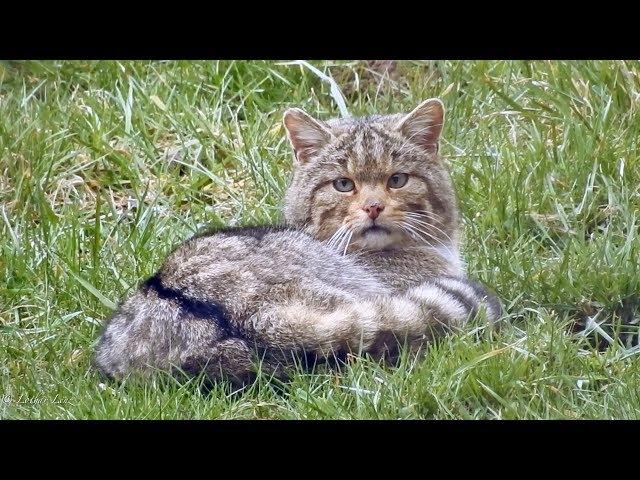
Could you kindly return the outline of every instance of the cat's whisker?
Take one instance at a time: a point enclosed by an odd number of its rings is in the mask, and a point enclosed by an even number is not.
[[[437,227],[438,223],[442,228],[445,225],[435,219],[426,219],[425,217],[419,218],[417,217],[407,216],[407,220],[413,222],[424,225]]]
[[[451,239],[448,234],[437,227],[431,224],[428,224],[424,222],[420,222],[420,223],[416,225],[415,223],[411,224],[411,222],[407,222],[409,223],[415,228],[420,231],[424,232],[424,233],[429,235],[435,239],[437,239],[437,238],[433,233],[428,231],[428,229],[432,228],[439,231],[441,233],[445,236],[445,238],[451,242]]]
[[[412,216],[421,217],[433,218],[436,219],[443,220],[442,216],[434,212],[428,211],[424,210],[426,211],[409,211],[404,213],[408,214]]]
[[[343,255],[346,254],[346,251],[353,235],[353,231],[351,230],[349,225],[345,224],[340,227],[332,236],[327,242],[327,246],[332,249],[343,252]],[[343,249],[343,247],[346,241],[346,245]]]
[[[436,225],[430,222],[432,221],[437,222],[441,227],[445,228],[443,222],[435,218],[430,218],[425,215],[406,215],[409,220],[435,228],[440,230],[443,234],[447,234]]]
[[[341,250],[341,246],[349,232],[346,231],[341,234],[341,236],[331,245],[331,249],[338,251],[340,251]]]
[[[437,226],[427,222],[421,220],[415,219],[410,219],[419,225],[423,226],[428,229],[432,228],[443,234],[446,238],[448,240],[452,243],[452,240],[448,234],[440,228]]]
[[[405,216],[408,221],[414,222],[422,224],[427,224],[427,225],[436,227],[439,226],[439,228],[446,228],[446,227],[443,222],[440,221],[436,219],[430,219],[426,217]]]
[[[419,225],[427,229],[433,229],[437,231],[442,234],[445,238],[447,240],[452,244],[454,243],[450,236],[444,231],[435,225],[424,222],[418,222]]]
[[[405,223],[403,227],[405,231],[409,232],[412,237],[416,240],[421,242],[427,245],[431,245],[429,236],[426,236],[420,232],[417,231],[414,227],[410,225]]]
[[[343,232],[342,230],[338,230],[327,242],[327,246],[332,247],[342,234]]]
[[[333,248],[335,244],[341,236],[345,233],[347,229],[347,225],[342,225],[327,241],[327,245],[331,248]]]
[[[410,213],[421,214],[425,214],[434,216],[440,218],[442,218],[442,216],[433,211],[429,210],[414,210],[409,212]]]
[[[424,238],[421,237],[412,231],[403,224],[395,224],[398,226],[404,231],[408,233],[411,237],[417,240],[423,240],[424,242]]]
[[[343,255],[347,254],[346,253],[346,248],[347,248],[353,234],[354,233],[350,230],[349,229],[341,239],[340,243],[336,246],[336,250],[341,251],[343,251]],[[343,250],[343,246],[346,242],[346,245]]]
[[[346,255],[349,244],[353,235],[353,231],[350,231],[346,243],[343,253],[343,255]]]
[[[331,239],[330,239],[327,241],[325,243],[327,247],[332,248],[333,246],[334,238],[332,235]]]
[[[403,222],[407,227],[420,233],[427,236],[426,243],[431,244],[429,240],[437,242],[441,246],[452,256],[455,256],[453,252],[450,247],[443,242],[432,234],[414,225],[409,224],[405,222]],[[447,238],[451,239],[447,235]]]
[[[335,250],[340,250],[340,246],[344,238],[347,234],[347,232],[345,229],[336,240],[332,243],[331,248]]]
[[[404,214],[413,218],[424,218],[429,220],[433,220],[441,224],[442,225],[444,225],[443,218],[439,215],[433,212],[423,211],[425,212],[403,212],[406,213]]]
[[[411,225],[403,221],[402,220],[399,224],[401,228],[405,231],[410,233],[412,237],[416,239],[425,241],[425,238],[420,235],[415,231]]]

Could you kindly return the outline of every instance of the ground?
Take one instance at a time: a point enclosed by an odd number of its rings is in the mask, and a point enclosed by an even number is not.
[[[283,391],[263,378],[239,394],[220,386],[205,394],[195,385],[160,377],[147,384],[112,385],[89,368],[92,351],[103,321],[121,298],[156,269],[173,246],[206,225],[236,225],[278,221],[280,200],[291,169],[291,157],[280,120],[285,107],[299,106],[323,119],[340,114],[328,84],[304,66],[273,62],[50,62],[0,62],[0,418],[359,418],[517,419],[528,418],[640,418],[640,369],[638,341],[640,162],[640,62],[489,62],[485,61],[367,62],[312,62],[318,69],[336,80],[353,115],[407,111],[428,97],[441,97],[448,111],[441,151],[448,158],[461,205],[465,235],[463,252],[471,276],[495,288],[508,310],[497,332],[475,324],[433,346],[422,360],[407,355],[396,369],[359,358],[340,371],[299,372]]]

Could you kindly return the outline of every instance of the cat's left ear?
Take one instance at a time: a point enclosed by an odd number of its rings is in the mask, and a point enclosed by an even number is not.
[[[411,112],[402,118],[396,127],[407,139],[421,147],[430,153],[437,153],[439,146],[439,140],[444,122],[444,114],[445,110],[442,101],[436,98],[432,98],[424,101]]]

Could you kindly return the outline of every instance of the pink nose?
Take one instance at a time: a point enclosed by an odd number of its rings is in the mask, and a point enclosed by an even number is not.
[[[376,219],[379,215],[384,209],[385,207],[382,203],[378,202],[372,202],[374,203],[369,203],[363,206],[362,209],[367,212],[368,216],[372,219]]]

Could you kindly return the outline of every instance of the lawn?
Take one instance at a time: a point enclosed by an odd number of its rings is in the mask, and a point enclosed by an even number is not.
[[[91,354],[103,321],[117,303],[158,267],[172,247],[206,225],[237,225],[278,221],[280,200],[291,169],[291,156],[280,119],[285,108],[296,105],[323,119],[341,115],[328,84],[306,67],[270,61],[62,62],[0,62],[0,418],[289,419],[455,419],[640,418],[640,349],[638,345],[640,298],[638,215],[640,204],[640,62],[438,61],[416,62],[311,62],[339,84],[351,115],[407,111],[427,97],[440,97],[448,110],[441,151],[449,160],[465,225],[463,251],[470,275],[495,288],[508,310],[497,332],[475,324],[433,346],[422,360],[405,355],[396,369],[361,358],[338,371],[297,372],[283,391],[263,378],[241,392],[231,392],[223,384],[204,394],[195,381],[183,383],[162,375],[145,384],[107,382],[90,369]]]

